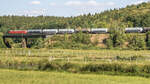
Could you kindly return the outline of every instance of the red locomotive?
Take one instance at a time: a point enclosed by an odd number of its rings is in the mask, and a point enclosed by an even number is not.
[[[27,34],[27,30],[11,30],[7,33],[12,34]]]

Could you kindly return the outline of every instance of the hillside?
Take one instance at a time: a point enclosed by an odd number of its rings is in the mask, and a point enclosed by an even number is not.
[[[115,27],[149,27],[150,25],[149,26],[150,20],[150,14],[149,16],[150,10],[150,4],[149,2],[147,3],[143,3],[138,5],[134,5],[128,6],[125,8],[110,10],[104,12],[99,14],[96,14],[91,16],[90,14],[86,16],[80,16],[76,18],[80,18],[84,19],[80,21],[86,21],[86,18],[90,17],[89,18],[89,22],[92,22],[92,25],[95,27],[106,27],[110,28]]]
[[[104,11],[105,12],[95,14],[93,15],[91,14],[78,16],[76,17],[64,17],[46,16],[31,17],[27,16],[0,16],[0,30],[1,32],[5,32],[10,29],[30,29],[47,28],[80,28],[78,27],[85,28],[103,27],[111,28],[118,27],[149,27],[150,25],[150,14],[149,16],[150,10],[150,2],[146,3],[143,3],[138,5],[134,5],[128,6],[125,8],[116,9]]]

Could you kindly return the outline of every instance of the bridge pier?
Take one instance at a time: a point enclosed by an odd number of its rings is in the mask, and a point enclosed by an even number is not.
[[[22,38],[22,46],[23,48],[27,48],[27,44],[28,46],[27,42],[27,38]]]
[[[11,46],[7,40],[6,42],[6,39],[3,35],[3,41],[7,48],[11,48]]]

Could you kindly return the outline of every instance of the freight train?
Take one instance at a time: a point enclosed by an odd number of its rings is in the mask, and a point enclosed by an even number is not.
[[[98,34],[109,33],[109,29],[107,28],[93,28],[89,29],[85,28],[86,29],[37,29],[23,30],[12,30],[8,31],[8,34],[21,34],[36,35],[47,35],[62,34],[67,34],[80,33],[78,32],[93,34]],[[137,27],[135,28],[125,28],[125,33],[145,33],[149,31],[150,31],[150,26],[149,28],[147,27],[148,28]]]

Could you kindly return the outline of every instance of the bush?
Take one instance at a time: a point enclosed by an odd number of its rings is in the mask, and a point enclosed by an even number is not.
[[[150,48],[150,32],[147,32],[146,35],[146,45],[149,50]]]
[[[83,73],[86,72],[97,72],[95,73],[100,72],[105,73],[109,72],[114,73],[131,73],[128,75],[132,74],[137,75],[144,76],[148,77],[148,75],[150,72],[150,65],[148,64],[139,64],[122,62],[114,62],[108,63],[104,62],[96,63],[92,63],[88,64],[90,63],[84,64],[80,63],[64,62],[57,62],[51,61],[51,62],[46,59],[43,59],[34,61],[29,59],[30,60],[24,60],[10,59],[6,59],[4,60],[0,60],[0,68],[14,69],[25,70],[36,70],[49,71],[54,70],[59,71],[63,71],[76,72],[74,73],[79,72]]]
[[[136,35],[134,35],[134,36],[130,38],[128,46],[130,49],[141,50],[145,49],[146,47],[146,45],[145,38],[142,38]]]
[[[3,37],[3,35],[4,34],[0,33],[0,48],[6,48],[6,45],[4,43],[2,35]]]
[[[112,39],[107,39],[106,38],[105,43],[108,49],[112,49],[113,47],[113,43]]]
[[[85,34],[81,32],[80,32],[76,34],[72,34],[71,38],[72,40],[72,42],[77,43],[87,44],[91,44],[92,43],[90,39],[92,37],[88,34]]]
[[[66,35],[61,36],[56,36],[52,37],[52,40],[55,42],[51,45],[53,45],[53,48],[57,48],[68,49],[90,49],[91,47],[96,46],[96,45],[92,43],[90,39],[92,37],[88,34],[85,34],[81,32],[78,33],[70,35],[64,34]],[[57,39],[55,38],[57,37]]]
[[[28,43],[29,46],[28,47],[37,49],[44,48],[44,39],[42,38],[34,39],[36,38],[32,39],[28,39],[29,42]]]
[[[126,38],[123,28],[117,28],[115,29],[116,28],[110,30],[110,37],[103,42],[106,44],[107,48],[111,48],[116,47],[122,48],[125,42],[125,36]]]
[[[150,73],[150,65],[144,65],[142,69],[142,71],[146,73]]]

